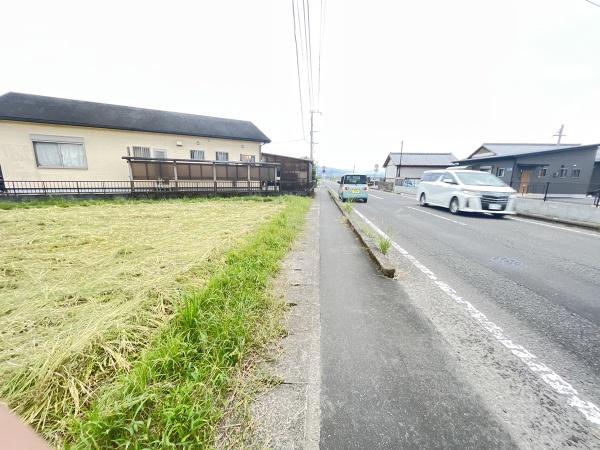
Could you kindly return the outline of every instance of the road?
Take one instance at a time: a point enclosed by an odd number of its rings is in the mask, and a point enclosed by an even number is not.
[[[389,236],[396,245],[390,256],[400,270],[396,281],[402,288],[409,303],[432,324],[434,332],[442,338],[446,354],[458,362],[458,374],[482,400],[488,411],[500,421],[519,447],[530,448],[600,448],[600,422],[596,423],[600,401],[600,232],[516,217],[502,219],[473,215],[452,215],[444,209],[419,207],[414,197],[371,190],[368,204],[354,204],[355,211]]]

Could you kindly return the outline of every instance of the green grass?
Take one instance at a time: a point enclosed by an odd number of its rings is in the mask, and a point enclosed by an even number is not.
[[[3,231],[0,248],[0,398],[55,446],[59,446],[71,420],[84,414],[105,384],[112,382],[118,374],[131,369],[133,361],[177,312],[186,294],[203,288],[214,273],[225,265],[225,255],[231,249],[244,245],[258,229],[285,208],[291,200],[279,197],[267,199],[219,199],[67,202],[65,208],[53,201],[31,202],[32,208],[18,208],[0,211],[0,225]]]
[[[344,210],[347,214],[350,214],[353,210],[353,200],[352,198],[348,198],[346,201],[342,206]]]
[[[378,249],[385,255],[387,254],[391,246],[391,242],[389,238],[386,238],[382,236],[379,236],[377,242]]]
[[[95,401],[85,419],[78,420],[73,424],[71,446],[75,448],[207,448],[213,446],[218,426],[223,417],[228,395],[242,362],[274,336],[265,330],[270,322],[269,315],[274,301],[268,290],[269,280],[278,269],[281,260],[302,228],[310,200],[303,198],[287,198],[285,208],[259,230],[246,245],[239,249],[230,251],[220,272],[213,276],[202,290],[185,298],[181,309],[144,352],[129,371],[103,390]]]

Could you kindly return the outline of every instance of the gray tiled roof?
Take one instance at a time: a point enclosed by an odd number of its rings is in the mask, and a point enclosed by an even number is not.
[[[533,153],[548,151],[553,151],[561,149],[565,149],[582,146],[579,144],[524,144],[516,143],[518,144],[508,143],[484,143],[478,150],[484,148],[494,153],[494,157],[512,156]],[[470,158],[474,159],[479,157],[471,155]],[[493,155],[485,155],[484,157],[490,157]]]
[[[10,92],[0,96],[0,119],[22,121],[138,131],[229,139],[263,142],[270,142],[269,138],[264,134],[251,122],[190,114],[123,106]]]
[[[390,153],[386,162],[389,160],[392,165],[400,165],[400,158],[403,166],[447,167],[453,163],[457,158],[451,153],[411,153],[404,152],[401,157],[401,153]]]

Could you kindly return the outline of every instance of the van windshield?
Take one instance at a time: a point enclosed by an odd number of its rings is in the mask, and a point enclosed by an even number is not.
[[[471,173],[465,172],[457,172],[455,174],[462,183],[466,185],[479,186],[497,186],[495,187],[507,186],[504,182],[495,176],[489,173],[485,172],[475,172]]]
[[[367,183],[367,179],[366,175],[346,175],[344,178],[344,184],[365,184]]]

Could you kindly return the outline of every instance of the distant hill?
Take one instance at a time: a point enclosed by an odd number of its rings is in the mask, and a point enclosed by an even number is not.
[[[323,174],[323,166],[317,165],[317,176],[323,176],[329,178],[338,178],[345,174],[352,173],[352,169],[342,169],[325,166],[325,171]],[[372,170],[368,171],[357,169],[353,172],[357,173],[364,174],[368,176],[380,176],[380,177],[384,176],[384,171],[380,170],[377,175]]]

